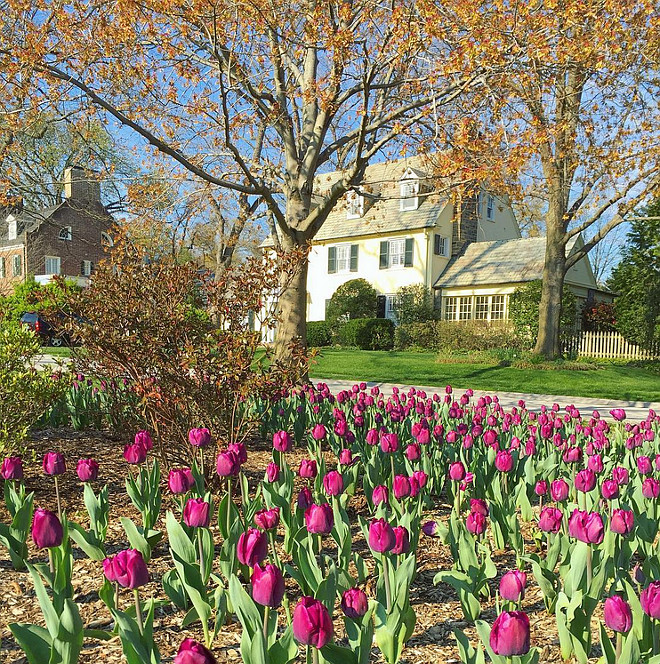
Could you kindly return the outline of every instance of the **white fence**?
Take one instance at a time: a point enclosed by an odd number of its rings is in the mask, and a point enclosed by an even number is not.
[[[660,357],[660,348],[646,349],[629,342],[619,333],[615,331],[609,331],[593,332],[589,331],[579,333],[567,340],[564,346],[564,352],[581,357],[587,357],[609,359],[652,359]]]

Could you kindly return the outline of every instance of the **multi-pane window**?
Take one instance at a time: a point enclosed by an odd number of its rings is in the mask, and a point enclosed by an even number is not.
[[[400,208],[401,211],[416,210],[418,206],[419,181],[415,179],[403,180],[400,185],[400,197],[401,195]]]
[[[493,195],[488,194],[487,198],[486,213],[486,218],[490,221],[494,221],[494,207],[495,203]]]
[[[506,320],[507,313],[506,308],[507,295],[481,295],[479,296],[451,296],[443,298],[444,312],[444,319],[462,321],[474,319],[484,321],[501,321]]]
[[[101,245],[106,248],[110,248],[113,247],[114,243],[111,237],[108,233],[102,231],[101,236]]]
[[[389,267],[404,266],[405,262],[405,239],[395,239],[389,241]]]
[[[348,272],[350,269],[350,245],[340,245],[336,247],[337,272]]]
[[[457,303],[458,297],[445,297],[444,300],[444,320],[455,320],[456,316]]]
[[[435,234],[434,237],[434,254],[441,256],[448,256],[448,238]]]
[[[22,275],[22,259],[20,254],[16,254],[12,256],[12,276],[16,277]]]
[[[496,295],[492,296],[491,303],[491,314],[490,316],[491,320],[502,320],[505,318],[506,308],[506,295]]]
[[[60,257],[46,256],[45,259],[45,275],[60,275]]]
[[[87,260],[83,260],[81,263],[81,274],[84,276],[90,276],[92,272],[93,266],[93,265],[92,261]]]
[[[396,305],[397,295],[386,295],[385,317],[392,320],[396,321]]]
[[[358,259],[359,247],[357,244],[351,245],[346,244],[342,245],[337,245],[328,247],[328,274],[339,273],[356,272],[358,268]]]
[[[476,320],[488,320],[489,304],[489,296],[475,296],[475,303],[474,316]]]
[[[472,296],[467,296],[465,297],[460,297],[459,301],[458,320],[468,320],[472,318]]]
[[[70,241],[72,238],[72,230],[70,226],[67,226],[62,228],[59,233],[59,239],[61,240],[65,240]]]
[[[15,240],[17,237],[17,220],[12,217],[7,218],[8,230],[8,240]]]
[[[364,197],[356,192],[349,192],[347,195],[347,218],[350,219],[360,218],[363,214],[364,210]]]

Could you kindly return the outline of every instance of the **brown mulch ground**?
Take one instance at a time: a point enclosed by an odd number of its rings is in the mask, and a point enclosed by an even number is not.
[[[95,491],[107,482],[109,486],[111,510],[106,549],[112,554],[128,545],[118,517],[127,515],[139,524],[140,518],[126,494],[124,484],[128,467],[122,457],[123,442],[105,435],[58,430],[40,433],[33,441],[30,449],[35,458],[24,462],[27,490],[35,492],[35,507],[45,507],[56,511],[53,481],[41,473],[41,457],[48,450],[58,450],[65,454],[68,462],[67,472],[60,480],[62,502],[69,518],[87,526],[87,516],[82,499],[82,487],[75,472],[75,464],[80,456],[94,456],[102,468]],[[411,590],[411,600],[417,616],[415,631],[404,652],[401,664],[424,664],[459,661],[452,630],[457,627],[465,630],[472,640],[477,640],[475,629],[463,620],[459,602],[452,588],[445,584],[435,587],[432,579],[440,569],[449,569],[453,562],[448,548],[438,540],[422,536],[418,552],[418,575]],[[12,622],[43,623],[29,573],[13,571],[6,550],[0,547],[0,663],[27,664],[26,660],[7,626]],[[74,546],[74,599],[78,604],[85,627],[106,629],[111,626],[111,615],[96,593],[103,580],[102,563],[89,560]],[[541,593],[528,573],[528,589],[523,608],[530,614],[533,644],[541,649],[540,662],[561,662],[555,620],[545,612]],[[180,642],[187,637],[202,639],[200,625],[180,629],[183,613],[169,606],[157,611],[154,623],[154,637],[160,649],[163,662],[171,662]],[[81,663],[115,664],[123,661],[119,637],[109,642],[86,640],[80,659]],[[161,576],[173,566],[165,543],[156,547],[149,565],[152,581],[140,591],[142,598],[164,597],[160,583]],[[212,649],[219,662],[239,662],[240,623],[234,622],[224,625]],[[252,483],[260,480],[271,452],[263,447],[250,452],[246,470]],[[500,572],[508,570],[515,561],[511,554],[503,553],[493,556]],[[495,617],[494,601],[484,605],[481,618],[491,623]],[[364,509],[364,497],[356,496],[351,499],[348,511]],[[445,518],[449,512],[449,505],[439,505],[429,518]],[[340,613],[337,609],[334,616],[337,637],[341,640],[344,634]],[[46,561],[44,554],[36,550],[30,541],[30,561]],[[163,513],[171,507],[168,491],[163,490]],[[0,521],[8,523],[8,514],[4,505],[0,505]],[[132,601],[130,591],[124,591],[123,607]],[[372,661],[382,662],[378,651],[374,647]],[[356,546],[364,547],[364,543],[356,533]],[[597,644],[597,623],[594,619],[594,643]],[[528,532],[527,545],[533,550],[533,541]],[[214,525],[216,543],[222,540]],[[494,592],[498,580],[491,585]]]

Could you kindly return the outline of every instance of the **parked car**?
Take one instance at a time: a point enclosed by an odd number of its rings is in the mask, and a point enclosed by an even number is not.
[[[47,346],[60,347],[66,345],[70,345],[70,338],[65,332],[57,330],[51,323],[46,320],[36,312],[25,312],[20,319],[21,324],[33,330],[40,338],[43,345]]]

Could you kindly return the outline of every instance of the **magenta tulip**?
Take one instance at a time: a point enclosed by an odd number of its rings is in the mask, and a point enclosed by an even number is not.
[[[652,471],[652,462],[648,456],[639,456],[636,461],[638,472],[642,475],[649,475]]]
[[[38,549],[57,547],[61,545],[63,537],[63,531],[61,523],[56,514],[45,509],[37,508],[34,513],[32,524],[32,538]]]
[[[486,517],[489,515],[489,510],[488,505],[485,500],[475,498],[470,500],[470,511],[476,513],[480,514]]]
[[[316,477],[317,473],[317,465],[316,460],[303,459],[300,464],[299,471],[299,475],[301,478],[312,479]]]
[[[332,530],[334,523],[334,517],[332,507],[327,503],[319,505],[313,504],[308,507],[305,512],[305,521],[308,532],[318,534],[329,534]]]
[[[172,493],[177,495],[186,493],[194,486],[195,481],[190,468],[182,468],[180,469],[172,469],[168,476],[168,485],[169,489]]]
[[[625,467],[616,466],[612,471],[612,478],[619,486],[628,484],[629,480],[629,472]]]
[[[252,596],[255,601],[261,605],[276,608],[281,604],[285,591],[285,585],[283,576],[281,570],[273,564],[266,564],[263,569],[258,564],[254,566],[251,579],[252,592]]]
[[[652,581],[648,587],[641,591],[640,598],[641,607],[648,616],[655,620],[660,620],[660,581]]]
[[[394,477],[393,484],[393,490],[395,497],[399,500],[409,495],[410,495],[411,489],[410,485],[409,478],[403,475],[398,475]]]
[[[604,605],[604,618],[606,626],[613,631],[626,634],[631,629],[632,623],[632,615],[631,608],[627,601],[617,595],[606,598]]]
[[[76,471],[79,478],[82,482],[94,481],[97,479],[99,470],[99,464],[94,459],[84,458],[80,458],[77,464]]]
[[[297,498],[297,509],[305,511],[309,506],[313,504],[313,497],[311,492],[308,487],[303,487],[300,491]]]
[[[375,507],[376,506],[381,503],[389,504],[389,491],[387,487],[383,485],[379,485],[374,487],[372,495],[372,501]]]
[[[364,591],[358,588],[350,588],[342,593],[341,608],[345,615],[349,618],[356,620],[365,615],[368,609],[368,599]]]
[[[569,535],[583,542],[590,544],[598,544],[602,543],[604,536],[604,526],[602,518],[600,514],[593,512],[588,512],[575,509],[570,518],[568,524]]]
[[[383,433],[380,438],[380,444],[381,450],[385,453],[392,453],[397,451],[399,446],[399,441],[397,433]]]
[[[561,529],[561,525],[563,516],[562,512],[557,508],[547,506],[541,512],[539,520],[539,529],[545,532],[557,533]]]
[[[188,439],[190,444],[195,447],[204,448],[208,446],[211,442],[212,438],[210,432],[208,428],[194,428],[189,431],[188,435]]]
[[[419,485],[420,489],[426,485],[428,480],[428,476],[425,472],[421,470],[413,471],[411,478],[415,478]]]
[[[58,452],[49,452],[44,455],[43,462],[43,470],[46,475],[59,475],[65,473],[66,467],[64,456]]]
[[[247,449],[245,443],[232,443],[227,446],[227,452],[233,453],[236,457],[240,466],[247,462]]]
[[[502,612],[495,621],[492,627],[489,640],[491,648],[495,654],[506,657],[526,654],[530,648],[530,627],[528,615],[521,611],[514,611],[512,612]]]
[[[624,409],[620,408],[615,408],[610,411],[610,413],[615,420],[617,421],[621,421],[625,420],[626,416],[626,412]]]
[[[105,577],[112,583],[114,583],[117,581],[117,577],[114,568],[113,562],[113,558],[109,557],[104,559],[102,563]]]
[[[184,523],[189,527],[199,527],[208,528],[210,521],[210,504],[201,498],[189,498],[184,507],[183,517]]]
[[[267,467],[266,472],[266,478],[267,482],[272,483],[279,481],[280,471],[279,467],[275,462],[270,462]]]
[[[547,494],[548,490],[548,482],[544,480],[540,480],[536,482],[534,491],[537,496],[542,496]]]
[[[577,490],[584,493],[588,493],[595,487],[596,481],[595,473],[591,469],[587,468],[577,472],[575,479],[575,486]]]
[[[552,481],[550,491],[552,499],[556,502],[561,502],[565,500],[568,496],[570,488],[567,482],[562,478]]]
[[[344,466],[348,466],[353,465],[354,461],[352,453],[350,449],[345,448],[340,451],[339,460],[339,464]]]
[[[422,532],[427,536],[433,537],[437,535],[439,531],[438,522],[431,520],[424,522],[421,528]]]
[[[371,549],[376,552],[382,554],[390,551],[396,546],[396,536],[392,526],[382,518],[371,521],[369,529],[369,544]]]
[[[181,644],[172,664],[218,664],[214,656],[205,646],[190,638],[186,638]]]
[[[614,532],[625,536],[631,533],[634,527],[634,516],[633,511],[621,509],[613,509],[610,525],[610,529]]]
[[[294,639],[304,645],[310,645],[320,649],[332,640],[333,632],[333,623],[327,608],[320,601],[308,596],[303,596],[299,601],[294,610],[292,623]]]
[[[6,480],[21,480],[24,476],[21,457],[6,457],[3,461],[0,471],[0,476]]]
[[[339,496],[343,490],[343,477],[338,471],[334,470],[326,474],[323,479],[323,484],[326,494],[330,496]]]
[[[495,461],[495,465],[497,469],[501,472],[508,473],[513,469],[513,458],[511,454],[508,450],[500,450],[496,455]]]
[[[449,469],[449,476],[452,481],[456,481],[460,482],[465,478],[466,472],[463,462],[458,461],[450,464]]]
[[[216,468],[217,474],[221,477],[236,477],[240,472],[240,462],[238,457],[233,451],[227,450],[227,451],[219,453],[216,460]]]
[[[642,483],[642,493],[645,498],[650,499],[657,499],[660,494],[660,482],[654,478],[648,476]]]
[[[408,553],[410,546],[410,542],[408,530],[402,526],[397,526],[393,528],[395,536],[395,544],[391,551],[392,554],[397,555]]]
[[[237,547],[237,556],[240,563],[252,567],[262,562],[267,556],[267,548],[268,546],[267,537],[265,533],[255,528],[250,528],[240,535]]]
[[[147,449],[140,443],[132,443],[134,444],[129,444],[124,447],[124,458],[129,464],[136,465],[143,464],[147,457]]]
[[[135,589],[149,582],[149,573],[145,562],[141,552],[134,549],[119,551],[112,560],[112,564],[116,580],[121,586],[126,588]]]
[[[499,590],[500,594],[503,599],[517,603],[524,598],[527,576],[524,571],[517,570],[511,570],[504,574],[500,581]]]
[[[478,512],[471,512],[466,519],[466,525],[467,529],[471,534],[476,535],[480,535],[484,533],[486,529],[486,517],[482,514]]]
[[[420,447],[418,443],[412,443],[407,446],[405,450],[405,454],[407,459],[412,462],[418,460],[421,455],[421,451]]]
[[[263,509],[256,512],[254,516],[254,521],[257,526],[264,530],[271,530],[277,528],[280,520],[280,511],[278,507],[275,507],[271,509]]]
[[[313,439],[317,441],[321,441],[325,439],[327,435],[326,427],[322,424],[318,423],[313,426],[311,433]]]
[[[601,486],[601,496],[606,500],[616,499],[619,495],[619,485],[616,481],[612,479],[604,480]]]
[[[136,433],[134,439],[134,444],[141,445],[148,453],[153,447],[153,442],[149,432],[145,430],[141,430]]]
[[[273,435],[273,446],[275,450],[285,453],[291,450],[293,446],[293,438],[287,431],[282,430],[276,431]]]

